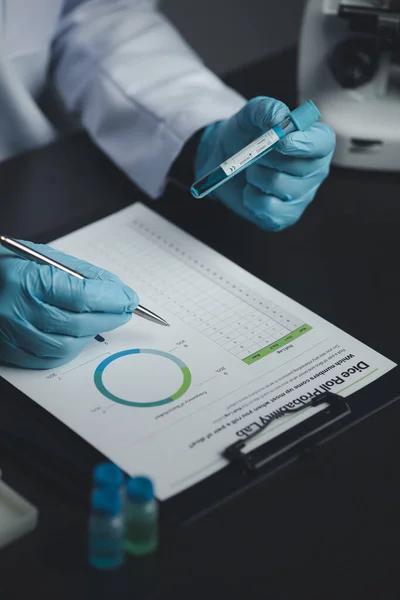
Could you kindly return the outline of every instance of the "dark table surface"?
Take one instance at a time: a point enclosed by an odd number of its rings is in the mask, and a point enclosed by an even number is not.
[[[29,593],[42,599],[89,598],[119,598],[214,597],[222,592],[227,599],[259,594],[264,598],[335,598],[384,596],[397,587],[398,559],[400,555],[400,405],[398,401],[329,442],[307,460],[297,462],[189,526],[164,533],[158,556],[146,561],[129,561],[125,568],[112,574],[93,573],[87,566],[85,541],[86,507],[72,502],[6,453],[0,456],[4,479],[41,510],[37,530],[0,552],[0,600],[22,599]],[[13,236],[46,242],[140,200],[265,281],[395,361],[400,362],[398,341],[400,292],[398,266],[398,236],[400,217],[400,175],[334,170],[298,226],[277,234],[261,232],[212,200],[193,200],[189,194],[169,187],[162,201],[149,202],[82,133],[51,146],[19,157],[0,166],[0,229]],[[229,75],[227,81],[249,97],[262,94],[278,97],[295,106],[295,50]],[[4,428],[17,428],[24,420],[42,436],[53,435],[41,419],[41,409],[0,381],[0,422]],[[86,444],[57,423],[78,453]]]

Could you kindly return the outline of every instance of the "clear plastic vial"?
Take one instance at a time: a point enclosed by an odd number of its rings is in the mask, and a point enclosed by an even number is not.
[[[91,513],[89,523],[89,561],[91,566],[100,569],[115,569],[121,566],[124,561],[124,521],[122,511],[120,494],[116,490],[96,489],[92,495],[91,508]]]
[[[151,480],[145,477],[135,477],[128,480],[127,487],[126,520],[126,527],[125,548],[127,552],[137,555],[144,555],[149,554],[155,551],[158,545],[158,505]]]

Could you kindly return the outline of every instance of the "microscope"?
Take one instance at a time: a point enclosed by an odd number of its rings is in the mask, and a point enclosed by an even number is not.
[[[322,115],[322,119],[336,131],[337,142],[333,163],[343,167],[373,170],[400,171],[400,0],[308,0],[305,9],[300,39],[298,71],[298,87],[299,101],[303,102],[310,98],[315,102]]]

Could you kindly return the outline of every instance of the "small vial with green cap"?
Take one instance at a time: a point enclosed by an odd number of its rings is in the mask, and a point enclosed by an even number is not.
[[[93,494],[91,500],[91,512],[89,522],[89,561],[91,566],[98,569],[115,569],[121,566],[124,561],[124,522],[120,495],[117,490],[109,488],[110,489],[96,489]]]
[[[279,124],[273,127],[210,172],[205,175],[191,186],[191,192],[194,197],[201,198],[205,196],[271,151],[278,143],[282,139],[288,134],[297,131],[304,131],[313,125],[321,116],[319,111],[314,103],[310,99],[289,113]]]
[[[152,481],[146,477],[133,477],[127,481],[127,494],[125,530],[125,548],[127,552],[136,555],[144,555],[149,554],[155,551],[158,545],[158,505],[155,497]]]

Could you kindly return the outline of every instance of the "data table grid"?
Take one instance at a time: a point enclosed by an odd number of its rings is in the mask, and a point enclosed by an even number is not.
[[[311,329],[305,323],[247,287],[211,267],[191,253],[185,245],[165,238],[156,229],[136,218],[127,226],[121,229],[118,246],[110,249],[102,239],[92,239],[90,244],[98,253],[118,264],[132,276],[129,282],[140,294],[145,293],[148,298],[178,317],[185,323],[247,364],[251,364]]]

